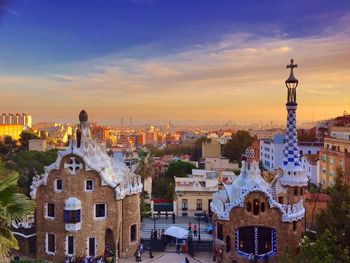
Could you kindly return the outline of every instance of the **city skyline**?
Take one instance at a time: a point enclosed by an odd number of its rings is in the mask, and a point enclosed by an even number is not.
[[[275,1],[273,5],[266,6],[262,3],[222,1],[220,5],[208,1],[176,2],[157,0],[88,1],[83,5],[66,1],[55,4],[42,1],[9,1],[1,5],[0,22],[0,79],[2,112],[30,112],[35,121],[75,121],[77,112],[84,108],[88,111],[94,121],[104,124],[118,124],[123,115],[126,119],[133,116],[133,122],[154,122],[165,123],[170,120],[175,123],[190,124],[218,123],[230,120],[245,123],[269,122],[282,123],[286,116],[283,105],[286,100],[284,81],[290,72],[285,68],[292,56],[298,65],[295,75],[300,81],[297,93],[299,106],[298,115],[300,122],[330,118],[342,115],[344,111],[350,112],[350,4],[346,1],[294,1]]]

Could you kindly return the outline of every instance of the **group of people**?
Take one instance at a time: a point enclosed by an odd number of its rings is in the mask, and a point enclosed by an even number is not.
[[[144,248],[143,243],[140,243],[140,244],[134,255],[135,255],[135,259],[137,263],[138,262],[142,261],[142,260],[141,256],[144,251]]]
[[[197,225],[195,225],[197,224],[193,225],[193,236],[196,237],[198,232]],[[188,224],[188,230],[191,235],[192,233],[192,225],[190,221]]]
[[[159,230],[161,229],[157,229],[153,230],[152,228],[151,233],[151,239],[158,240],[163,240],[165,237],[165,230],[163,229]]]
[[[78,257],[70,256],[66,256],[64,263],[110,263],[114,262],[114,252],[107,246],[106,245],[104,255],[102,256],[93,257],[91,256]]]
[[[72,256],[72,257],[67,256],[65,259],[64,263],[102,263],[113,262],[113,258],[111,259],[109,259],[103,256],[94,257],[88,256],[80,257],[76,257]]]

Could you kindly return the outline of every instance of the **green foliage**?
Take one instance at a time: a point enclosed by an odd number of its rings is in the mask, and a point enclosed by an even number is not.
[[[152,187],[153,193],[152,193],[154,197],[159,198],[171,200],[175,199],[174,198],[174,177],[170,177],[165,175],[162,175],[152,182],[153,183]]]
[[[252,144],[253,140],[253,138],[249,133],[249,132],[244,130],[240,130],[233,134],[232,136],[228,143],[224,145],[224,155],[228,158],[229,158],[231,162],[236,161],[236,162],[241,160],[242,155],[248,147]]]
[[[17,148],[16,141],[11,138],[13,137],[9,136],[5,136],[4,140],[1,142],[0,143],[0,154],[4,155],[8,155],[9,154]]]
[[[317,240],[315,243],[312,243],[308,237],[304,238],[301,245],[302,252],[301,256],[303,260],[302,262],[314,263],[325,262],[323,263],[345,262],[349,262],[350,260],[347,249],[345,249],[338,245],[338,241],[336,236],[331,233],[327,228],[323,233]]]
[[[166,172],[166,176],[171,177],[187,177],[189,173],[190,175],[191,173],[193,171],[191,170],[196,168],[193,164],[178,160],[180,161],[174,161],[170,163]]]
[[[56,160],[57,156],[57,149],[54,149],[47,152],[32,151],[28,151],[13,153],[8,157],[8,161],[6,163],[6,168],[11,169],[18,171],[21,175],[18,181],[18,185],[23,193],[29,194],[29,188],[32,181],[32,177],[37,174],[41,174],[44,173],[44,166],[47,166],[51,164]]]
[[[144,218],[150,217],[151,215],[151,208],[150,204],[145,201],[150,198],[149,197],[147,193],[148,192],[143,191],[140,195],[140,205],[141,221]]]
[[[18,244],[16,239],[13,235],[9,227],[10,227],[11,221],[19,221],[23,220],[26,216],[34,212],[34,201],[28,199],[24,194],[18,193],[17,182],[19,175],[17,172],[7,170],[2,162],[0,162],[0,258],[7,258],[11,249],[18,249]]]
[[[349,213],[350,209],[350,187],[346,183],[344,174],[342,170],[338,168],[337,172],[334,186],[330,192],[330,197],[331,201],[327,203],[327,207],[319,213],[319,214],[316,218],[316,229],[318,233],[323,233],[327,229],[334,235],[337,237],[338,244],[344,248],[349,248],[350,242],[350,217]]]
[[[21,144],[21,148],[24,150],[28,150],[29,148],[29,140],[34,139],[39,139],[39,137],[37,135],[30,131],[22,131],[21,135],[20,133],[20,138],[19,140]]]
[[[153,160],[150,154],[150,152],[141,150],[138,153],[137,165],[136,170],[136,174],[140,175],[143,181],[147,178],[153,176],[154,172],[153,165]]]
[[[348,249],[345,249],[338,245],[337,237],[331,233],[327,228],[320,237],[314,242],[310,238],[305,235],[301,243],[301,253],[297,254],[289,252],[288,247],[280,259],[281,262],[290,263],[320,263],[318,262],[327,263],[341,263],[350,262],[350,259],[348,253]]]

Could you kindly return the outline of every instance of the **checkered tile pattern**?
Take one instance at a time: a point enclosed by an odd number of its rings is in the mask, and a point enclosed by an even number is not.
[[[297,136],[296,123],[296,106],[288,107],[287,105],[288,116],[287,114],[286,136],[286,140],[284,152],[284,156],[283,165],[285,166],[289,166],[300,167],[299,153],[298,146]]]

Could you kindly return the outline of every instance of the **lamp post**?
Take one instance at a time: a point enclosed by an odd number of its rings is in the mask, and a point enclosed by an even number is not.
[[[203,218],[203,214],[201,213],[197,214],[196,214],[195,218],[198,222],[198,240],[201,241],[201,237],[200,233],[201,233],[200,229],[201,221]]]

